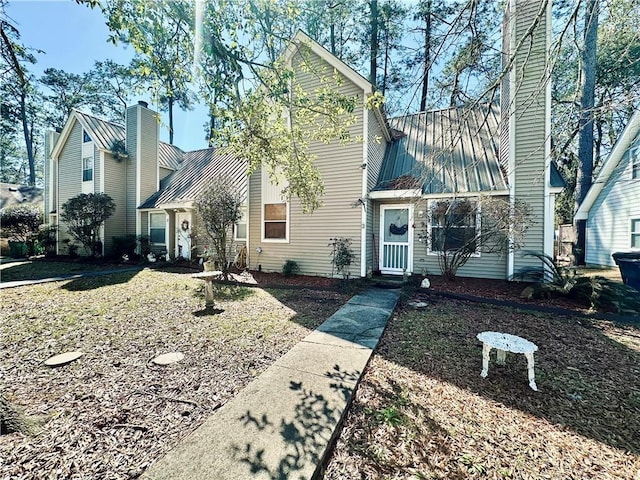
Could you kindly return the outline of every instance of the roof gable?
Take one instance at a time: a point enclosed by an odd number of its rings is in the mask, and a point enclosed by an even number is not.
[[[596,178],[593,182],[582,203],[576,212],[574,220],[587,220],[590,209],[598,198],[608,180],[617,167],[627,151],[631,146],[640,133],[640,110],[636,110],[630,120],[622,134],[616,143],[609,156],[604,162]]]

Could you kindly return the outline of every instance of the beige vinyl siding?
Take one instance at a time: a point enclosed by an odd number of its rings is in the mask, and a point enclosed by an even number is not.
[[[544,84],[547,50],[546,26],[547,16],[543,15],[533,37],[533,45],[517,56],[516,63],[516,84],[511,90],[515,109],[514,128],[515,155],[514,160],[514,181],[515,197],[526,202],[531,208],[533,220],[527,231],[523,249],[542,252],[544,248],[545,143],[546,139],[545,123],[547,112],[545,105],[546,88]],[[515,39],[521,38],[536,18],[539,8],[540,1],[533,2],[518,0],[515,13]],[[521,253],[515,252],[514,273],[527,266],[540,266],[539,260],[529,257],[523,257]]]
[[[591,265],[612,266],[616,265],[610,254],[619,251],[626,251],[630,250],[631,219],[640,219],[640,179],[632,179],[630,156],[630,149],[627,149],[617,168],[613,171],[589,212],[587,223],[586,250],[586,263]],[[634,142],[634,146],[640,145],[640,136]]]
[[[372,110],[367,110],[369,131],[368,133],[367,164],[367,193],[375,186],[378,179],[387,144],[386,140],[383,133],[383,129],[379,122],[377,115]],[[379,221],[379,211],[377,220],[375,217],[374,208],[374,202],[370,201],[367,202],[366,221],[367,226],[366,239],[366,270],[376,270],[378,263],[377,252],[380,250],[377,244],[378,231],[373,224]]]
[[[126,209],[127,213],[126,220],[126,231],[131,234],[136,234],[136,216],[137,212],[136,193],[136,171],[138,163],[137,152],[138,147],[137,142],[136,115],[136,106],[127,108],[126,125],[126,149],[129,156],[126,162]]]
[[[157,161],[158,157],[158,123],[153,112],[150,110],[142,107],[138,107],[140,118],[142,125],[140,144],[140,196],[138,200],[140,204],[158,190],[159,184],[158,174],[159,174]]]
[[[104,153],[104,193],[108,194],[114,201],[116,208],[114,213],[105,223],[105,236],[104,240],[105,248],[105,255],[109,256],[112,252],[113,242],[113,237],[125,236],[128,233],[135,234],[135,231],[127,232],[126,227],[126,220],[127,216],[126,207],[126,189],[125,176],[128,160],[116,161],[111,154]]]
[[[350,268],[351,275],[360,276],[362,206],[353,206],[362,195],[362,181],[363,145],[354,138],[363,136],[363,114],[364,92],[345,78],[341,88],[342,93],[358,96],[356,111],[358,122],[349,129],[354,140],[346,144],[335,142],[328,144],[315,143],[310,146],[311,152],[317,155],[316,164],[322,176],[325,186],[324,205],[311,214],[303,214],[298,198],[292,198],[289,213],[289,243],[262,242],[262,226],[261,173],[257,172],[250,177],[249,231],[251,250],[249,254],[252,269],[260,264],[265,271],[280,271],[285,260],[295,260],[300,267],[301,273],[326,276],[332,274],[329,242],[329,238],[340,236],[351,238],[353,250],[358,259]],[[320,85],[312,73],[298,72],[296,79],[306,91],[312,91]],[[333,69],[316,55],[311,53],[313,64],[324,66],[326,74],[333,75]],[[262,252],[259,256],[255,250],[262,247]],[[298,59],[294,58],[294,69]]]
[[[63,203],[82,192],[82,126],[76,120],[58,157],[58,203],[56,208],[60,216]],[[63,241],[71,238],[67,232],[67,227],[65,223],[60,220],[59,224],[58,247],[58,252],[62,254],[67,254],[67,249],[66,245]],[[81,254],[85,253],[83,248],[79,248],[78,252]]]
[[[439,276],[441,272],[437,255],[429,253],[427,249],[427,241],[418,242],[419,234],[425,232],[427,218],[427,200],[423,199],[418,201],[412,202],[414,211],[413,234],[413,273],[418,275]],[[461,277],[504,279],[507,266],[507,257],[506,253],[502,255],[481,253],[479,257],[472,257],[463,267],[459,269],[457,275]],[[380,226],[380,204],[390,205],[397,202],[388,201],[375,202],[373,210],[374,221],[373,225],[375,236],[375,255],[380,255],[380,246],[379,230]],[[377,270],[380,261],[376,256],[374,264]],[[424,212],[423,216],[418,215],[420,211]],[[403,204],[408,203],[404,200]]]
[[[164,179],[166,177],[172,173],[173,173],[173,170],[162,167],[159,167],[159,173],[160,171],[159,177],[160,175],[160,180]]]

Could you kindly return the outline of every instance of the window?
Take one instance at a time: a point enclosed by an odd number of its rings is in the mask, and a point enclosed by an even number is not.
[[[84,157],[82,160],[82,175],[83,181],[92,181],[93,179],[93,157]]]
[[[234,239],[242,241],[247,239],[247,230],[246,211],[246,207],[242,207],[242,217],[235,226],[234,231]]]
[[[640,179],[640,145],[630,150],[631,161],[632,175],[632,179]]]
[[[287,204],[285,203],[264,204],[264,239],[271,239],[286,240],[287,236]]]
[[[150,242],[154,244],[165,244],[166,232],[166,219],[164,213],[150,213],[149,218],[149,232]]]
[[[477,252],[476,238],[479,225],[479,219],[477,206],[475,202],[467,200],[442,200],[431,203],[429,214],[429,250],[434,253],[464,249],[468,249],[475,253]]]
[[[631,249],[640,249],[640,219],[631,219]]]
[[[85,131],[83,131],[83,143],[91,142],[92,140],[88,133]]]

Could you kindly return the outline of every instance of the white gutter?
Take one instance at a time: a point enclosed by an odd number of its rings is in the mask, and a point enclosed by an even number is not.
[[[367,212],[370,207],[370,202],[367,197],[368,183],[368,163],[369,125],[368,110],[366,106],[366,99],[367,95],[366,92],[362,94],[364,99],[363,112],[363,129],[364,133],[363,138],[362,184],[361,193],[361,244],[360,277],[366,277],[367,269],[367,246],[366,242],[367,238]]]

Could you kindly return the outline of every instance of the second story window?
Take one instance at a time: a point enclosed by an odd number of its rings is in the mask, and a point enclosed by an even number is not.
[[[93,179],[93,158],[91,157],[85,157],[82,161],[82,175],[83,181],[92,181]]]
[[[640,145],[630,150],[632,175],[632,179],[640,179]]]
[[[92,140],[88,133],[85,131],[83,131],[83,143],[91,142]]]

